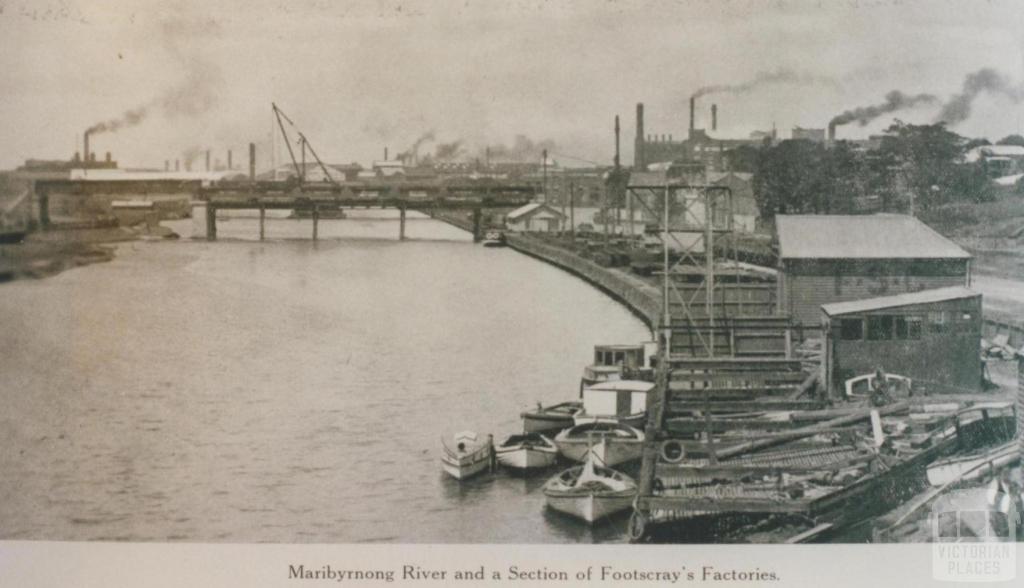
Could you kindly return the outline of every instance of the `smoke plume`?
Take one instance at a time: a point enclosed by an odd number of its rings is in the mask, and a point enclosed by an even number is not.
[[[883,103],[848,110],[831,119],[830,126],[844,125],[856,121],[860,126],[864,126],[879,117],[886,114],[915,107],[924,104],[934,104],[938,99],[933,95],[925,93],[913,95],[908,95],[894,89],[886,95]]]
[[[556,144],[550,140],[543,140],[535,142],[524,135],[517,135],[512,145],[496,144],[481,150],[478,156],[482,159],[488,156],[491,162],[526,163],[533,163],[538,162],[542,159],[544,149],[550,153],[556,149]]]
[[[829,77],[802,72],[797,72],[789,69],[781,68],[777,70],[757,73],[754,78],[744,83],[715,85],[702,87],[695,92],[692,97],[696,99],[709,94],[724,93],[741,94],[750,92],[764,85],[775,84],[820,85],[836,85],[835,80]]]
[[[967,75],[963,82],[961,93],[954,95],[945,103],[936,119],[936,122],[944,122],[951,125],[959,123],[968,119],[971,113],[972,105],[976,97],[983,92],[1005,96],[1016,104],[1024,100],[1024,86],[1014,86],[1007,78],[990,68],[984,68]]]
[[[223,80],[220,70],[216,64],[206,58],[198,47],[203,41],[220,37],[220,28],[214,20],[202,20],[178,16],[162,20],[157,40],[172,58],[175,68],[183,72],[183,77],[178,83],[166,88],[150,101],[125,111],[120,117],[96,123],[87,129],[88,134],[114,132],[141,124],[156,110],[169,119],[181,117],[194,118],[207,113],[215,106]]]
[[[408,164],[414,163],[418,159],[421,146],[426,142],[435,140],[435,131],[429,130],[416,139],[410,147],[396,156],[398,160]]]

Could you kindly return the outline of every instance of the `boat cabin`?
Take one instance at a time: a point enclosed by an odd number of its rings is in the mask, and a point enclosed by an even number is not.
[[[647,394],[653,390],[655,386],[652,382],[632,380],[619,380],[596,384],[592,386],[584,388],[582,396],[583,406],[582,414],[583,418],[606,419],[624,419],[630,417],[637,417],[645,413],[647,404]]]
[[[654,355],[653,347],[655,342],[630,345],[595,345],[593,364],[585,367],[581,385],[581,389],[599,383],[620,380],[646,367],[646,358]]]

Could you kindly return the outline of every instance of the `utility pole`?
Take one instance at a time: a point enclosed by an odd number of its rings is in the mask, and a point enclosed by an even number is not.
[[[544,196],[544,202],[547,203],[548,201],[547,184],[547,151],[545,148],[542,152],[543,161],[542,159],[542,189]]]
[[[570,223],[571,235],[574,244],[576,239],[575,231],[574,208],[574,201],[575,191],[574,182],[570,181],[569,188]]]

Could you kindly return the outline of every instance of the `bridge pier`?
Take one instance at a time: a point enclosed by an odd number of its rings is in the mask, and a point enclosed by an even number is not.
[[[473,242],[481,242],[483,238],[481,231],[482,209],[480,208],[474,208],[472,213],[473,223]]]
[[[313,225],[312,230],[312,237],[313,241],[318,241],[318,228],[319,212],[318,208],[315,204],[313,207],[312,214]]]
[[[261,205],[259,209],[259,238],[262,242],[265,238],[265,206]]]
[[[212,203],[208,203],[206,207],[206,240],[213,241],[217,239],[216,216],[216,208]]]
[[[405,234],[406,214],[406,210],[404,207],[400,207],[399,210],[400,211],[399,238],[401,240],[406,240]]]

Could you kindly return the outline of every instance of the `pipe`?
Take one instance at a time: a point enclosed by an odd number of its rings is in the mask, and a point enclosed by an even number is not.
[[[835,122],[830,122],[828,125],[828,141],[835,141],[836,130],[836,126],[837,126]]]
[[[614,164],[615,168],[619,168],[620,164],[620,133],[619,116],[616,114],[614,123],[615,149]]]
[[[711,104],[711,131],[717,130],[717,104]]]
[[[209,149],[205,151],[205,171],[209,172],[210,170],[211,172],[211,158],[210,160],[211,153]]]
[[[83,161],[88,162],[90,159],[90,155],[89,138],[90,134],[88,130],[84,134],[84,142],[83,157]]]
[[[233,169],[232,154],[232,150],[229,149],[227,152],[227,169],[229,170]]]

